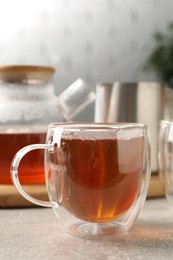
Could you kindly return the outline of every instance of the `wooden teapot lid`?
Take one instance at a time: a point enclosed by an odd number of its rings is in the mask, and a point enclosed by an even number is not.
[[[52,67],[40,66],[20,65],[11,65],[7,66],[0,66],[0,78],[1,80],[10,81],[16,81],[26,79],[39,79],[44,80],[48,79],[52,76],[55,71],[56,70]]]

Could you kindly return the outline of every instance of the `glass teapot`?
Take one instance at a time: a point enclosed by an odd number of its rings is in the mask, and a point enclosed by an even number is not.
[[[94,101],[95,95],[94,93],[85,82],[80,79],[76,81],[58,96],[54,95],[53,75],[55,71],[53,67],[31,66],[7,66],[3,67],[0,67],[0,184],[12,184],[10,174],[10,163],[15,153],[24,146],[34,143],[44,143],[48,124],[52,122],[58,122],[71,121],[74,116],[82,110],[85,106]],[[39,184],[44,183],[44,179],[43,162],[44,158],[43,151],[34,151],[27,156],[21,163],[21,182],[24,184]]]

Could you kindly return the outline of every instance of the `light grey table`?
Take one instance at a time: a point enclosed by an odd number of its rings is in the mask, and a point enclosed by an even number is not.
[[[118,237],[116,235],[112,236],[101,237],[98,239],[88,240],[72,236],[63,232],[59,226],[58,222],[51,209],[36,208],[16,209],[0,209],[0,260],[16,260],[20,259],[47,260],[67,260],[83,260],[87,259],[92,260],[98,259],[109,260],[147,259],[152,260],[156,259],[159,260],[173,259],[173,208],[170,207],[165,199],[154,199],[152,200],[147,200],[142,211],[135,224],[127,235]]]

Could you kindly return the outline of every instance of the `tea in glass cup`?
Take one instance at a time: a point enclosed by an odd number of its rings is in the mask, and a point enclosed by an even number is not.
[[[11,165],[11,174],[13,182],[19,191],[25,198],[38,205],[47,206],[52,207],[59,220],[66,231],[75,235],[84,236],[102,235],[116,232],[127,231],[132,225],[139,213],[145,201],[149,184],[150,176],[150,146],[149,142],[148,129],[145,125],[134,123],[108,124],[90,123],[66,123],[64,124],[50,124],[47,133],[46,144],[41,144],[30,145],[20,150],[15,156]],[[28,152],[36,149],[45,149],[45,178],[50,202],[41,201],[34,198],[25,193],[20,184],[18,177],[18,168],[21,158]]]

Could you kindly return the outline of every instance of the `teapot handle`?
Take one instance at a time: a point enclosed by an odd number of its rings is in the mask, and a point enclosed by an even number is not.
[[[62,113],[64,117],[67,121],[70,121],[78,114],[90,104],[95,101],[95,94],[91,87],[88,83],[83,80],[79,78],[74,82],[67,88],[58,96],[59,101],[59,105],[61,108]]]
[[[32,144],[34,145],[30,145],[26,146],[17,152],[12,161],[11,166],[11,176],[13,183],[17,189],[20,194],[26,199],[32,203],[37,205],[40,206],[48,207],[52,207],[52,206],[51,202],[47,201],[40,200],[33,197],[26,193],[22,187],[18,177],[18,169],[21,159],[29,152],[38,149],[46,149],[51,148],[50,145],[51,144]]]

